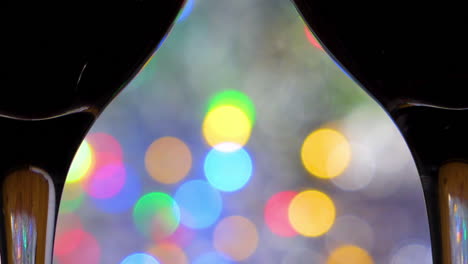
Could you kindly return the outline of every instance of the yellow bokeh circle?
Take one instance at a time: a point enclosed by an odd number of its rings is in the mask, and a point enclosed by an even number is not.
[[[349,165],[351,158],[351,147],[344,135],[337,131],[332,129],[324,128],[325,129],[320,129],[313,132],[305,139],[301,149],[301,158],[304,166],[308,172],[320,178],[333,178],[341,174]]]
[[[224,105],[215,108],[206,114],[202,127],[203,136],[208,144],[213,147],[221,146],[225,143],[232,143],[240,147],[244,146],[249,139],[251,132],[252,124],[245,112],[243,112],[240,108],[229,105]]]
[[[300,234],[307,237],[317,237],[326,233],[332,226],[335,220],[336,214],[336,210],[333,201],[325,194],[319,191],[313,190],[308,190],[298,193],[292,200],[288,208],[288,218],[294,230]]]
[[[330,255],[327,261],[327,264],[373,264],[374,262],[372,258],[367,251],[359,247],[352,245],[345,245],[335,249]]]
[[[93,166],[94,160],[94,156],[92,148],[88,142],[85,139],[80,146],[73,160],[66,179],[66,183],[72,183],[80,181],[84,179],[88,175],[91,170]]]
[[[190,150],[186,144],[178,138],[172,137],[163,137],[154,141],[147,150],[145,156],[145,166],[147,171],[153,179],[161,183],[168,184],[177,183],[187,176],[192,166],[192,155]]]

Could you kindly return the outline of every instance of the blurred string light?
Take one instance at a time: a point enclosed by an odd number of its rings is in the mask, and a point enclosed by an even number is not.
[[[145,160],[145,166],[147,171],[152,178],[160,183],[169,184],[173,184],[179,182],[187,175],[191,168],[192,164],[192,155],[187,145],[179,139],[174,137],[163,137],[154,141],[146,151]]]
[[[128,256],[123,260],[119,263],[122,264],[161,264],[161,263],[157,261],[154,257],[148,254],[142,253],[135,253]]]
[[[169,236],[162,240],[164,242],[173,243],[178,245],[182,247],[187,246],[192,243],[196,233],[193,229],[188,228],[183,225],[179,225],[175,232],[173,233]]]
[[[320,178],[333,178],[341,174],[346,169],[350,162],[351,158],[351,149],[348,140],[339,132],[335,130],[327,128],[321,128],[308,135],[304,141],[301,150],[301,156],[302,162],[307,171],[313,175]]]
[[[232,260],[239,261],[247,260],[257,249],[259,238],[256,226],[251,221],[244,217],[240,216],[231,216],[226,218],[225,218],[219,222],[214,231],[213,239],[214,247],[218,252]]]
[[[179,13],[177,20],[177,22],[182,22],[186,20],[189,16],[193,9],[195,0],[187,0],[183,9],[182,12]]]
[[[346,191],[355,191],[363,189],[368,186],[371,181],[374,177],[375,173],[375,158],[369,148],[364,145],[352,143],[351,146],[353,157],[348,167],[345,172],[340,175],[330,180],[339,188]]]
[[[100,247],[97,241],[93,235],[83,230],[84,229],[74,228],[61,233],[56,236],[54,252],[56,256],[60,263],[67,264],[82,264],[80,263],[98,264],[100,263],[101,251]]]
[[[391,257],[390,264],[411,264],[415,263],[426,264],[432,264],[432,254],[430,248],[422,244],[416,243],[412,243],[404,246],[400,248],[393,253]]]
[[[131,209],[136,202],[140,197],[142,188],[139,175],[131,168],[128,166],[121,167],[125,170],[125,182],[122,188],[114,195],[109,197],[103,198],[92,197],[93,205],[98,208],[104,212],[112,214],[121,213],[130,209]]]
[[[91,170],[94,162],[93,152],[92,148],[88,142],[85,139],[80,146],[74,158],[68,173],[66,180],[67,183],[73,183],[81,180],[85,178]]]
[[[231,262],[226,259],[220,254],[216,252],[211,252],[200,255],[196,258],[192,264],[231,264]]]
[[[184,183],[179,187],[174,196],[174,198],[179,206],[181,211],[181,223],[186,226],[191,228],[198,229],[206,228],[214,224],[219,217],[222,210],[222,198],[218,191],[212,187],[208,182],[201,180],[193,180]]]
[[[375,241],[374,236],[374,231],[372,227],[363,219],[357,216],[351,215],[345,215],[337,218],[333,226],[330,231],[325,234],[325,242],[326,248],[330,251],[343,245],[347,244],[351,244],[358,245],[362,248],[368,250],[372,249]]]
[[[308,26],[306,24],[304,27],[304,32],[306,36],[306,37],[310,44],[311,44],[316,48],[322,51],[324,51],[323,47],[321,45],[313,34],[310,30]]]
[[[152,255],[158,260],[160,264],[189,264],[188,259],[185,253],[182,249],[182,248],[175,244],[171,243],[158,243],[158,244],[152,247],[148,250],[148,253]]]
[[[103,199],[111,198],[117,194],[122,190],[126,180],[126,171],[122,163],[115,163],[113,164],[109,164],[102,167],[97,168],[95,172],[88,178],[84,184],[84,189],[88,194],[90,196],[94,198]]]
[[[226,90],[214,95],[209,101],[206,115],[202,126],[202,130],[205,140],[209,145],[222,151],[234,151],[244,146],[249,140],[252,128],[255,122],[256,117],[254,104],[246,94],[236,90]]]
[[[268,227],[271,231],[277,235],[284,237],[292,237],[298,234],[291,225],[288,216],[288,209],[290,204],[292,200],[298,193],[294,191],[284,191],[275,194],[268,200],[264,210],[264,216],[265,222]]]
[[[237,191],[245,186],[251,178],[253,169],[252,165],[252,161],[249,154],[242,148],[232,152],[224,152],[213,148],[207,155],[204,162],[204,173],[209,183],[215,188],[222,191],[229,192]]]
[[[116,139],[111,135],[106,133],[100,132],[95,133],[91,133],[86,136],[87,141],[91,146],[96,156],[96,160],[97,166],[101,165],[105,165],[107,163],[112,163],[118,161],[122,161],[123,155],[123,151],[121,146],[117,139]],[[98,154],[105,154],[102,157]],[[100,157],[103,160],[99,160]]]
[[[333,250],[328,258],[326,264],[372,264],[374,263],[373,259],[366,250],[354,245],[344,245],[340,247]]]
[[[203,134],[207,143],[211,146],[219,150],[230,151],[235,150],[245,145],[249,139],[251,132],[251,124],[247,115],[242,110],[237,107],[227,105],[225,106],[219,106],[207,113],[202,125]],[[226,146],[233,146],[234,148],[225,149]],[[235,144],[226,145],[221,143],[227,143],[226,142]]]
[[[231,106],[239,108],[243,112],[244,112],[250,121],[252,128],[256,120],[255,106],[252,100],[244,93],[240,91],[236,90],[225,90],[218,93],[213,96],[209,101],[207,112],[208,113],[214,109],[221,106]]]
[[[59,212],[62,213],[70,213],[76,211],[81,206],[83,202],[85,197],[85,193],[83,189],[81,184],[77,183],[67,183],[66,181],[64,188],[61,199]]]
[[[167,194],[159,192],[152,192],[154,193],[149,193],[141,197],[136,204],[133,211],[133,218],[137,229],[142,235],[151,236],[156,240],[161,240],[171,235],[177,228],[180,222],[180,211],[179,207],[172,197]]]
[[[335,215],[336,215],[334,203],[327,195],[322,192],[315,190],[306,190],[296,195],[292,200],[289,206],[288,211],[289,220],[293,228],[302,235],[308,237],[317,237],[326,233],[332,226],[335,220]]]

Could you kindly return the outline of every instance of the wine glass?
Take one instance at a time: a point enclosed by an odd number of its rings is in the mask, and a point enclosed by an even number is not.
[[[5,67],[0,74],[3,85],[0,101],[0,119],[2,148],[0,169],[2,214],[0,218],[1,232],[1,263],[36,263],[47,264],[52,262],[53,239],[59,204],[68,169],[76,151],[87,131],[106,106],[135,75],[152,54],[171,26],[183,4],[183,0],[167,1],[129,0],[109,3],[91,1],[53,2],[21,1],[8,1],[2,9],[2,62]]]
[[[468,174],[467,113],[468,101],[465,97],[464,85],[468,79],[468,73],[466,44],[468,39],[463,32],[468,24],[468,20],[460,7],[453,5],[438,5],[429,3],[407,2],[403,5],[392,2],[375,2],[371,4],[355,2],[337,3],[332,1],[294,0],[295,5],[311,29],[328,52],[388,113],[399,128],[411,151],[417,166],[423,188],[429,220],[434,263],[465,263],[468,256],[468,249],[461,235],[466,234],[465,218],[468,198],[467,180]]]

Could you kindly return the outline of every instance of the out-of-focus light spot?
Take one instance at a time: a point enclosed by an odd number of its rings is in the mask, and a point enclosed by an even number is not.
[[[302,146],[301,153],[302,162],[308,172],[320,178],[333,178],[341,174],[346,168],[350,162],[351,158],[351,148],[346,138],[339,132],[333,129],[323,128],[325,129],[320,129],[313,132],[306,138]]]
[[[148,254],[142,253],[135,253],[126,257],[120,264],[160,264],[154,257]]]
[[[374,157],[368,148],[364,146],[355,144],[351,144],[352,154],[353,152],[353,157],[348,167],[345,172],[338,176],[332,179],[332,182],[338,187],[343,190],[350,191],[356,191],[365,188],[371,181],[375,174],[375,164]]]
[[[152,192],[154,193],[149,193],[140,198],[134,207],[133,216],[134,221],[137,228],[143,235],[150,236],[157,240],[161,240],[171,235],[178,227],[180,220],[180,209],[176,202],[167,194],[158,192]]]
[[[79,208],[83,202],[84,200],[85,194],[84,196],[84,191],[81,184],[77,183],[65,183],[64,189],[62,195],[59,212],[62,213],[69,213],[73,212]]]
[[[243,111],[247,116],[251,123],[252,128],[256,120],[255,106],[250,98],[244,93],[240,91],[236,90],[227,90],[220,92],[213,96],[209,101],[207,113],[221,106],[231,106],[236,107]]]
[[[325,261],[325,257],[324,257],[318,253],[310,249],[304,248],[294,248],[290,251],[289,251],[282,261],[281,264],[303,264],[320,263],[324,263]]]
[[[247,115],[240,108],[229,105],[224,105],[215,108],[208,112],[204,120],[202,127],[202,131],[205,139],[208,144],[213,147],[218,148],[220,144],[225,142],[234,143],[241,147],[245,145],[250,137],[252,125]]]
[[[159,182],[166,184],[171,184],[176,183],[183,179],[188,173],[192,165],[192,156],[190,151],[186,144],[178,138],[172,137],[163,137],[154,141],[150,146],[146,152],[145,159],[145,163],[146,169],[152,178]]]
[[[194,0],[187,0],[183,9],[182,12],[179,13],[177,20],[177,22],[181,22],[185,20],[189,16],[193,9],[194,5]]]
[[[323,47],[322,47],[313,34],[310,30],[308,26],[306,24],[304,27],[304,30],[306,37],[310,44],[311,44],[316,48],[322,51],[324,51]]]
[[[284,191],[276,194],[271,197],[266,204],[264,212],[264,216],[266,224],[272,232],[280,236],[287,237],[291,237],[297,235],[297,232],[293,228],[290,223],[288,216],[288,209],[291,201],[297,194],[297,192],[291,191]]]
[[[103,167],[99,168],[88,178],[84,184],[84,189],[90,196],[95,198],[102,199],[110,198],[114,196],[121,191],[125,183],[126,179],[126,172],[123,164],[110,164]]]
[[[125,183],[120,191],[112,197],[108,198],[98,199],[100,198],[93,198],[93,205],[103,211],[107,213],[120,213],[132,208],[135,203],[139,198],[141,193],[142,188],[139,176],[134,170],[127,166],[122,167],[125,171]]]
[[[344,245],[334,250],[330,255],[327,261],[327,264],[373,264],[374,262],[372,258],[367,251],[359,247],[352,245]]]
[[[337,218],[333,226],[330,230],[325,236],[326,247],[331,251],[336,248],[342,245],[347,244],[352,244],[359,245],[363,248],[367,250],[373,249],[374,241],[374,231],[370,225],[364,220],[356,216],[352,215],[345,215]]]
[[[216,252],[210,252],[199,256],[194,260],[193,264],[230,264],[231,262],[225,259],[223,256]]]
[[[215,228],[213,240],[214,246],[217,251],[233,260],[238,261],[245,260],[253,254],[257,248],[259,239],[257,229],[255,225],[251,221],[244,217],[240,216],[231,216],[222,220]]]
[[[160,263],[161,264],[186,264],[188,263],[188,259],[186,255],[182,249],[177,245],[172,243],[159,243],[153,247],[148,250],[148,254],[149,253],[155,257]]]
[[[100,257],[101,251],[98,243],[94,237],[90,234],[81,229],[73,229],[62,233],[56,237],[54,252],[56,256],[60,263],[75,264],[87,263],[92,264],[96,264],[100,263]]]
[[[249,154],[244,149],[240,149],[233,152],[224,152],[213,149],[206,156],[204,164],[204,169],[205,175],[209,183],[215,188],[222,191],[230,192],[238,190],[244,187],[250,179],[252,174],[252,161]]]
[[[400,248],[392,255],[391,259],[390,264],[411,264],[415,263],[426,264],[432,264],[432,256],[430,248],[427,247],[421,244],[415,244],[411,244],[404,246]]]
[[[189,245],[193,240],[195,236],[195,231],[186,227],[183,225],[179,225],[176,231],[172,234],[163,240],[163,242],[167,242],[176,244],[182,247]]]
[[[122,160],[123,154],[121,146],[119,142],[111,135],[104,133],[99,132],[95,133],[91,133],[85,137],[88,143],[89,143],[94,151],[94,152],[107,153],[113,153],[113,157],[114,156],[120,160]]]
[[[181,211],[181,223],[188,227],[196,229],[206,228],[214,224],[221,214],[222,208],[222,199],[218,191],[210,186],[211,185],[204,181],[200,180],[192,180],[181,185],[175,194],[174,198],[179,206]]]
[[[296,195],[292,200],[288,210],[289,220],[293,228],[299,233],[304,236],[311,237],[317,237],[326,233],[333,225],[335,218],[335,207],[333,201],[325,194],[319,191],[313,190],[307,190]]]
[[[91,170],[93,163],[93,151],[90,145],[85,139],[80,146],[74,158],[68,173],[66,180],[67,183],[73,183],[81,180],[85,178]]]

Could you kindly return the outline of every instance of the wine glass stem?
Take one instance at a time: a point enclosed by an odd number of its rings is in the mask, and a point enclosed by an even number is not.
[[[468,263],[468,235],[467,231],[468,209],[468,110],[456,110],[446,109],[430,106],[408,105],[390,113],[401,131],[414,157],[419,173],[424,193],[430,229],[433,258],[433,264],[461,264]]]
[[[446,164],[439,169],[439,196],[441,223],[442,249],[442,254],[444,263],[468,263],[468,257],[467,223],[468,215],[468,164],[459,162],[454,162]]]
[[[2,189],[2,206],[3,212],[2,219],[6,242],[6,253],[7,263],[24,264],[40,264],[51,263],[53,239],[56,215],[55,190],[52,180],[48,174],[38,168],[33,167],[29,167],[14,171],[3,178]]]
[[[1,264],[52,264],[52,259],[55,225],[57,219],[59,204],[67,173],[74,156],[87,131],[95,120],[95,116],[89,113],[75,113],[42,120],[22,120],[0,116],[0,158],[0,232]]]

